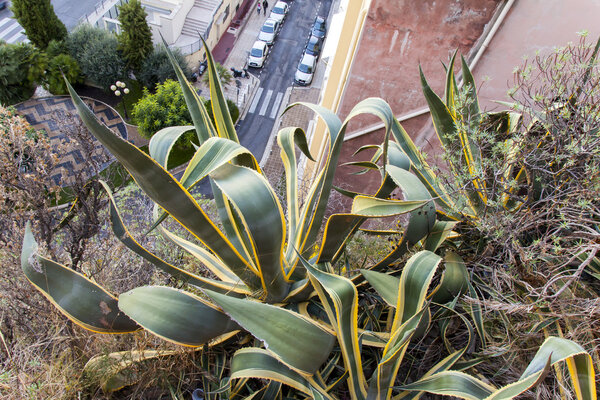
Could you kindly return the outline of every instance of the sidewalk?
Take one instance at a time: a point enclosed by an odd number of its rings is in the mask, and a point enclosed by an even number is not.
[[[246,67],[248,53],[256,39],[264,22],[267,18],[271,8],[275,1],[271,0],[270,5],[267,11],[267,15],[261,10],[260,16],[256,11],[256,1],[251,0],[248,8],[248,12],[238,24],[233,24],[223,36],[213,51],[214,60],[220,63],[229,71],[231,67],[240,70]],[[258,78],[250,74],[250,78],[233,78],[231,83],[223,87],[226,98],[235,102],[240,111],[240,117],[244,116],[251,101],[253,93],[258,86],[260,82]],[[201,78],[193,85],[200,90],[200,94],[206,97],[210,96],[208,86],[204,84]],[[240,84],[239,91],[236,85],[237,80]]]

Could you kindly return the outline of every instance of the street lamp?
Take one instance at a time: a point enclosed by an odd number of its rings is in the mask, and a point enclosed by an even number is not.
[[[110,87],[111,91],[113,91],[114,95],[120,97],[123,93],[123,96],[129,93],[129,89],[126,86],[126,82],[116,81],[115,84],[111,85]],[[125,116],[126,120],[128,117],[125,103],[124,98],[122,98],[122,102]],[[122,93],[121,91],[122,88]]]

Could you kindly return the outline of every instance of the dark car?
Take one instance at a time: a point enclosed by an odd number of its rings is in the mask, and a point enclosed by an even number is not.
[[[0,10],[5,9],[8,5],[8,1],[6,0],[0,0]]]
[[[315,56],[317,58],[319,57],[322,47],[322,39],[318,37],[311,35],[306,45],[305,49],[305,53],[311,55]]]
[[[318,38],[324,38],[326,34],[326,23],[324,18],[319,16],[315,19],[315,21],[313,25],[311,33],[312,35],[317,37]]]

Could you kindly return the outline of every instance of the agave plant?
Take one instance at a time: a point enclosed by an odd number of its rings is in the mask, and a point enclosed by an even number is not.
[[[317,112],[327,125],[330,139],[327,158],[303,200],[298,193],[295,145],[310,159],[306,137],[300,128],[285,128],[277,135],[286,174],[286,212],[253,155],[240,145],[222,91],[212,58],[207,51],[214,126],[205,107],[173,61],[194,125],[162,129],[151,139],[149,156],[102,126],[69,85],[70,92],[80,115],[94,136],[112,152],[156,205],[154,226],[165,238],[191,255],[208,273],[200,276],[167,262],[140,245],[126,228],[108,186],[111,224],[117,237],[130,249],[182,283],[184,290],[161,286],[139,287],[117,297],[83,275],[40,255],[32,232],[28,227],[22,248],[22,267],[27,278],[65,315],[83,328],[104,333],[122,333],[145,329],[168,341],[191,347],[217,344],[243,330],[253,335],[261,345],[240,349],[231,360],[230,377],[241,381],[219,391],[232,397],[242,392],[246,378],[262,378],[274,381],[249,397],[278,398],[285,383],[296,391],[291,396],[335,399],[342,384],[353,399],[416,398],[425,391],[476,398],[527,389],[553,364],[566,358],[577,372],[591,378],[591,384],[575,373],[573,379],[584,390],[593,390],[593,370],[589,356],[567,340],[558,339],[559,345],[547,345],[519,381],[511,388],[498,390],[467,375],[450,370],[465,353],[471,339],[457,351],[447,344],[448,354],[416,383],[397,387],[398,371],[410,343],[435,321],[443,327],[450,314],[464,323],[472,338],[470,323],[452,306],[469,285],[465,268],[459,257],[447,253],[443,275],[435,289],[429,286],[443,259],[434,253],[449,233],[447,222],[436,221],[434,201],[430,189],[438,184],[417,168],[418,152],[401,136],[404,132],[387,105],[382,99],[366,99],[357,105],[344,122],[320,106],[303,104]],[[371,113],[381,118],[386,126],[386,141],[380,148],[381,185],[375,196],[355,195],[351,213],[333,215],[322,225],[347,121],[360,113]],[[411,218],[399,247],[381,264],[347,278],[334,273],[332,265],[338,260],[346,243],[366,219],[409,213]],[[166,170],[170,151],[180,135],[194,129],[200,144],[179,181]],[[213,221],[189,193],[202,179],[209,179],[220,220]],[[358,292],[373,286],[383,301],[372,318],[358,303]],[[425,249],[409,258],[399,278],[380,271],[417,243]],[[160,223],[171,217],[193,236],[190,241],[168,230]],[[113,367],[114,374],[104,388],[114,390],[128,383],[121,373],[123,364]],[[403,201],[389,200],[389,196],[398,186],[404,193]],[[153,358],[157,354],[150,352],[136,355],[137,360]],[[374,371],[367,381],[364,368],[367,364]],[[387,140],[391,134],[400,139],[397,143]],[[122,355],[112,354],[116,360],[123,361]],[[376,349],[366,355],[364,347]],[[433,300],[449,304],[432,305]],[[551,358],[546,348],[554,349]],[[344,372],[339,371],[341,358]]]

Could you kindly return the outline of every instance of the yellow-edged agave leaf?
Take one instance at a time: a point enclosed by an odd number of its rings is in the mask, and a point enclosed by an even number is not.
[[[277,359],[304,376],[311,376],[328,358],[336,338],[328,331],[317,323],[294,312],[275,306],[254,301],[234,298],[206,290],[205,294],[223,309],[228,315],[259,340],[263,341],[266,347]]]
[[[172,355],[177,353],[177,351],[163,351],[149,350],[137,351],[125,351],[115,352],[105,355],[104,354],[93,357],[86,363],[83,369],[84,373],[91,377],[99,380],[102,390],[106,393],[114,392],[139,381],[141,377],[136,371],[137,365],[145,361],[161,357]]]
[[[161,226],[159,226],[159,230],[163,236],[189,253],[202,263],[209,270],[221,280],[224,282],[243,287],[245,286],[235,274],[219,259],[207,250],[174,234]]]
[[[90,131],[126,168],[138,184],[150,198],[162,207],[187,229],[197,237],[223,260],[235,274],[252,288],[260,288],[260,280],[250,269],[247,262],[208,217],[189,192],[179,184],[175,178],[150,157],[135,146],[116,135],[104,125],[99,122],[93,113],[83,102],[67,82],[68,88],[80,116]]]
[[[358,292],[352,281],[344,277],[324,272],[316,268],[301,257],[301,262],[308,272],[311,281],[333,325],[342,354],[345,367],[349,372],[349,386],[352,399],[365,399],[367,394],[366,387],[366,382],[363,371],[358,336]]]
[[[168,158],[176,141],[185,133],[195,129],[194,126],[174,126],[164,128],[154,134],[149,142],[149,153],[152,158],[164,168],[167,169],[168,162]]]
[[[359,271],[366,278],[369,283],[388,305],[395,308],[398,302],[398,294],[400,282],[400,278],[384,273],[364,269]]]
[[[234,122],[231,117],[225,96],[224,96],[220,78],[219,78],[214,60],[210,51],[203,38],[200,36],[204,47],[207,60],[207,71],[209,78],[209,88],[210,92],[211,106],[218,134],[218,136],[232,140],[239,143],[239,140],[235,129]]]
[[[490,400],[509,399],[514,397],[522,393],[534,385],[543,374],[548,367],[562,361],[566,361],[571,378],[572,385],[577,399],[584,400],[593,400],[597,399],[597,394],[594,368],[591,356],[578,344],[570,340],[557,337],[549,337],[543,343],[530,363],[517,382],[511,384],[499,389],[489,397]]]
[[[314,161],[310,153],[305,133],[301,128],[288,127],[279,131],[277,138],[277,143],[281,150],[280,153],[284,167],[286,179],[286,193],[288,224],[288,242],[293,244],[298,224],[300,210],[298,191],[298,178],[297,161],[294,144],[296,144],[308,159]]]
[[[483,194],[481,191],[483,187],[483,183],[479,177],[481,166],[476,163],[473,154],[476,146],[472,146],[466,133],[457,128],[455,119],[447,106],[429,86],[420,66],[419,68],[422,90],[428,104],[434,127],[441,143],[447,151],[457,151],[460,149],[464,155],[464,161],[472,178],[473,190],[465,190],[472,208],[475,213],[484,206]],[[449,74],[452,74],[451,68],[448,68]],[[451,164],[451,168],[457,168]]]
[[[432,279],[442,259],[441,257],[431,252],[425,250],[417,253],[408,260],[401,274],[398,296],[398,301],[392,329],[393,333],[395,328],[406,321],[421,310],[424,306],[427,293]]]
[[[422,207],[430,201],[428,200],[405,201],[399,200],[395,200],[381,199],[369,196],[359,196],[354,197],[352,205],[352,213],[359,216],[368,217],[386,217],[398,215],[410,212]]]
[[[436,221],[430,233],[424,241],[423,248],[430,251],[435,252],[446,239],[457,234],[451,230],[459,223],[456,221],[444,221],[436,220]]]
[[[455,253],[448,250],[444,257],[444,264],[445,268],[443,272],[441,281],[432,297],[433,302],[444,303],[451,301],[459,295],[464,293],[468,290],[469,280],[468,272],[462,258]]]
[[[456,108],[455,99],[456,93],[458,89],[455,78],[454,73],[454,64],[457,51],[456,49],[453,53],[446,69],[445,99],[445,103],[447,107],[449,112],[453,118],[456,118]]]
[[[431,393],[449,396],[454,396],[461,399],[472,400],[481,400],[492,394],[497,389],[492,386],[483,382],[482,381],[462,372],[456,371],[442,371],[410,384],[400,386],[399,389],[403,391],[423,391]]]
[[[264,349],[251,347],[238,350],[234,355],[231,362],[231,379],[250,378],[254,378],[267,379],[285,384],[315,399],[324,399],[333,400],[334,398],[327,394],[324,388],[317,385],[315,381],[301,375],[297,372],[290,369],[274,357],[271,353]]]
[[[368,400],[386,400],[390,398],[397,373],[409,343],[418,328],[425,313],[428,309],[424,308],[406,321],[396,329],[392,328],[392,334],[384,349],[381,360],[369,381],[368,396]]]
[[[28,280],[55,306],[66,316],[79,326],[95,332],[106,333],[123,333],[136,331],[140,328],[134,321],[120,311],[117,304],[117,299],[103,288],[81,274],[53,261],[38,255],[38,247],[28,222],[26,227],[21,255],[21,267]]]
[[[308,103],[295,103],[288,106],[284,112],[295,106],[302,105],[317,113],[323,120],[327,127],[329,142],[329,148],[324,168],[318,173],[309,190],[300,214],[297,227],[294,231],[295,235],[289,243],[285,256],[290,264],[289,276],[298,263],[296,249],[302,254],[313,246],[319,233],[329,197],[345,131],[345,127],[334,113],[323,107]]]
[[[400,242],[397,247],[374,267],[376,270],[387,266],[399,259],[411,246],[417,243],[431,232],[435,222],[436,218],[435,206],[427,189],[416,176],[401,168],[395,166],[389,165],[387,171],[398,187],[402,189],[405,201],[418,201],[429,200],[425,205],[411,212],[409,222]]]
[[[188,346],[200,346],[224,334],[241,329],[240,326],[215,306],[207,301],[190,293],[167,287],[154,286],[138,287],[119,296],[119,308],[147,330],[164,339],[177,344]]]
[[[183,92],[183,94],[186,104],[194,125],[196,129],[196,133],[200,144],[211,137],[217,136],[217,132],[214,128],[207,111],[202,100],[198,95],[195,89],[185,77],[178,63],[169,48],[165,40],[161,37],[170,61],[174,69]]]
[[[233,292],[239,295],[246,295],[250,294],[249,289],[241,282],[232,283],[228,282],[223,282],[195,275],[166,262],[149,251],[139,244],[131,235],[124,224],[117,208],[114,198],[110,189],[105,182],[100,181],[109,197],[111,225],[116,236],[122,243],[137,254],[168,274],[181,281],[202,288],[206,288],[220,292]]]
[[[467,107],[468,117],[464,114],[463,118],[473,119],[478,118],[481,113],[478,100],[475,82],[473,76],[467,63],[463,56],[461,54],[461,68],[463,80],[463,84],[468,90],[467,96],[468,98]],[[480,151],[477,156],[481,157]]]
[[[235,166],[230,164],[224,164],[212,173],[211,177],[237,211],[244,229],[251,241],[251,255],[254,261],[254,265],[258,268],[264,292],[268,300],[276,302],[282,300],[288,292],[288,285],[285,279],[283,249],[285,238],[285,222],[283,211],[276,195],[267,181],[263,176],[248,168]]]

